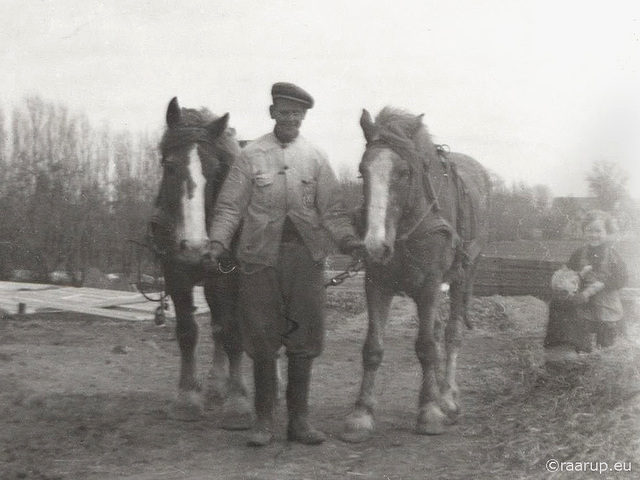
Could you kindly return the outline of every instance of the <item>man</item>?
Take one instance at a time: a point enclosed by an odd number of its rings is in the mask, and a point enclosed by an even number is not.
[[[247,145],[230,171],[217,200],[209,233],[211,248],[206,260],[214,265],[222,253],[230,248],[231,239],[242,222],[242,226],[236,255],[240,268],[240,309],[244,347],[254,364],[256,422],[248,443],[252,446],[265,446],[273,440],[275,406],[277,398],[276,360],[281,346],[285,345],[288,358],[288,381],[286,395],[288,414],[287,440],[307,444],[321,444],[326,435],[311,426],[308,417],[308,398],[312,362],[322,351],[324,338],[323,309],[325,299],[323,261],[337,243],[342,252],[358,256],[363,244],[357,239],[342,199],[341,188],[323,152],[298,134],[308,109],[313,108],[314,100],[306,91],[291,83],[275,83],[271,91],[273,103],[270,107],[270,116],[275,122],[274,130]]]

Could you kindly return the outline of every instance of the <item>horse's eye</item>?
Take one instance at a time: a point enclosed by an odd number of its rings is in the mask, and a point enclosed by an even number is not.
[[[407,177],[409,174],[409,169],[401,169],[397,171],[396,175],[398,179],[402,179]]]

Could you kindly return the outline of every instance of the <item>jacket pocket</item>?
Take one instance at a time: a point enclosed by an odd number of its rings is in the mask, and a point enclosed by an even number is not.
[[[315,179],[302,179],[302,202],[305,207],[310,208],[314,208],[315,204],[317,185]]]
[[[276,200],[276,190],[277,186],[275,180],[275,175],[269,171],[265,173],[256,173],[253,178],[253,183],[254,183],[252,203],[254,208],[261,211],[268,210],[273,208],[273,204]]]
[[[272,173],[258,173],[254,175],[254,183],[259,187],[266,187],[274,183],[274,174]]]

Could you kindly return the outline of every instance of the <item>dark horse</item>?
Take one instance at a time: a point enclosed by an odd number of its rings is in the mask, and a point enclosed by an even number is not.
[[[225,419],[223,426],[230,428],[251,428],[251,410],[241,372],[242,347],[239,327],[236,317],[237,279],[235,273],[205,271],[202,259],[208,247],[208,229],[209,215],[221,185],[235,159],[241,151],[233,130],[228,127],[229,114],[218,118],[205,109],[199,110],[180,108],[175,97],[169,104],[166,115],[167,127],[160,144],[163,172],[155,213],[152,220],[152,233],[154,244],[160,253],[167,292],[171,297],[176,311],[176,333],[181,355],[181,361],[175,415],[183,420],[196,420],[204,413],[204,391],[196,376],[195,350],[198,336],[198,326],[194,318],[193,288],[198,282],[203,281],[206,300],[210,309],[214,346],[211,393],[225,397],[223,408]],[[226,376],[225,353],[229,363],[229,377]]]
[[[361,122],[367,145],[359,168],[364,182],[366,232],[364,238],[367,255],[365,288],[369,320],[367,337],[363,349],[363,379],[354,410],[347,417],[343,439],[353,442],[363,441],[370,437],[375,427],[373,412],[375,404],[374,379],[383,356],[383,336],[391,301],[395,294],[406,294],[415,301],[419,322],[415,349],[423,371],[416,432],[420,434],[440,434],[447,424],[454,422],[459,412],[456,364],[460,343],[460,327],[462,320],[468,323],[467,314],[477,262],[486,238],[486,215],[490,192],[490,184],[487,172],[476,160],[462,154],[447,153],[433,143],[420,117],[386,106],[373,123],[368,111],[363,111]],[[445,328],[446,360],[443,372],[437,340],[436,321],[444,283],[450,283],[450,316]]]

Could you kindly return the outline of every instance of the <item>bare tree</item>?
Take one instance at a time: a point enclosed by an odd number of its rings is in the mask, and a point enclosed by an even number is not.
[[[620,169],[616,163],[611,161],[597,161],[593,164],[591,172],[586,176],[589,186],[590,192],[599,199],[600,208],[609,212],[613,212],[619,207],[620,203],[628,197],[627,183],[629,179],[628,174]]]
[[[135,136],[128,132],[112,133],[107,126],[99,130],[93,129],[85,116],[72,114],[63,106],[50,103],[38,97],[30,97],[13,111],[10,154],[2,173],[1,206],[5,213],[0,232],[16,247],[10,255],[20,267],[39,271],[41,277],[56,269],[64,269],[73,274],[91,267],[106,269],[121,269],[131,263],[131,258],[123,258],[128,238],[139,238],[153,205],[153,194],[157,181],[158,167],[151,169],[152,164],[159,165],[153,137],[146,135]],[[4,126],[0,122],[0,134]]]

